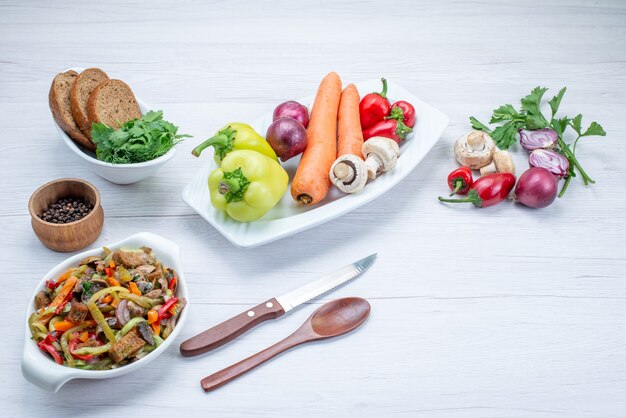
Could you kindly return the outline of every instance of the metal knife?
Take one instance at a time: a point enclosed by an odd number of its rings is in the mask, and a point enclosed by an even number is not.
[[[372,265],[376,258],[375,253],[292,291],[280,296],[268,300],[185,341],[180,345],[180,351],[183,356],[195,356],[210,351],[227,343],[264,321],[277,318],[296,307],[360,276],[364,272]]]

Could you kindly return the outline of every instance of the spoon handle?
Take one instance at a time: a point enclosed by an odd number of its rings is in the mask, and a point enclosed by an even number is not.
[[[202,388],[207,392],[218,388],[235,379],[245,373],[253,369],[281,353],[307,341],[308,340],[296,334],[292,335],[273,345],[264,350],[257,353],[241,361],[202,379],[201,384]]]

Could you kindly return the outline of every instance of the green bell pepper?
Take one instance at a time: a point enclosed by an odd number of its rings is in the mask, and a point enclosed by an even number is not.
[[[278,203],[286,191],[289,179],[287,173],[278,162],[256,151],[244,150],[236,150],[228,154],[222,161],[221,167],[214,170],[209,176],[208,183],[212,205],[219,211],[224,211],[233,219],[240,222],[247,222],[259,219]]]
[[[229,124],[220,130],[212,137],[208,139],[195,148],[191,153],[197,158],[206,147],[213,146],[215,150],[214,155],[214,159],[219,166],[226,155],[235,150],[252,150],[260,153],[277,161],[277,155],[267,141],[250,126],[246,124],[238,122],[234,122]]]

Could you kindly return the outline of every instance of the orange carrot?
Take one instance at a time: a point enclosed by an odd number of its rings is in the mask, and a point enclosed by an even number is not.
[[[147,317],[148,315],[148,323],[151,324],[152,324],[157,321],[158,317],[158,313],[156,310],[152,309],[151,308],[148,312]]]
[[[155,322],[151,324],[151,326],[154,332],[157,336],[160,335],[160,322]]]
[[[338,144],[337,157],[347,154],[352,154],[362,158],[361,150],[363,143],[363,135],[360,122],[360,117],[359,108],[360,98],[359,93],[355,85],[350,84],[342,91],[338,114]]]
[[[312,110],[307,132],[307,147],[304,152],[291,186],[292,197],[301,205],[310,205],[318,203],[327,195],[331,184],[328,174],[331,166],[336,159],[337,149],[337,116],[341,94],[341,78],[334,72],[330,72],[322,81],[318,89]]]
[[[107,277],[107,279],[106,280],[109,285],[113,287],[118,286],[120,286],[120,282],[113,277]]]
[[[142,294],[137,285],[133,282],[129,282],[129,289],[131,292],[132,293],[136,295],[141,296]]]
[[[54,324],[54,328],[55,330],[64,332],[76,326],[76,324],[72,322],[66,320],[62,320],[55,323]]]
[[[75,276],[71,276],[65,280],[62,287],[49,306],[57,307],[66,300],[68,296],[75,286],[78,280]]]
[[[81,342],[85,342],[89,339],[89,335],[88,331],[83,331],[78,337]]]
[[[100,302],[103,303],[107,303],[107,304],[112,302],[113,301],[113,297],[109,294],[101,298]]]

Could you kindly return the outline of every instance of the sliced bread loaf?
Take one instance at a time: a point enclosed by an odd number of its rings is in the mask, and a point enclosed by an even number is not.
[[[109,79],[105,72],[97,68],[87,68],[77,76],[71,90],[71,109],[73,117],[78,126],[87,137],[91,137],[91,124],[89,121],[87,111],[87,104],[89,97],[94,89],[101,83]]]
[[[95,145],[79,128],[72,115],[71,108],[71,102],[70,95],[73,84],[78,75],[75,71],[71,70],[59,74],[53,79],[49,94],[49,105],[53,116],[56,122],[63,131],[79,145],[91,150],[95,150]]]
[[[118,128],[126,122],[130,120],[142,117],[139,106],[133,93],[129,86],[121,80],[112,79],[103,82],[96,87],[91,94],[88,100],[87,107],[88,118],[90,123],[103,123],[114,128]]]

